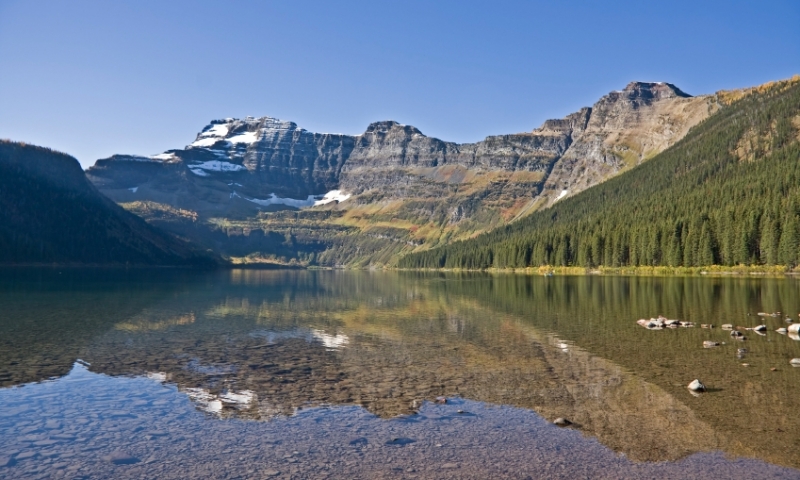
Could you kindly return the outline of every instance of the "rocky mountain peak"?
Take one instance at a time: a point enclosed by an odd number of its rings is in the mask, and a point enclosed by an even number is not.
[[[188,146],[148,157],[122,155],[99,160],[87,173],[95,184],[119,203],[152,202],[198,213],[199,218],[248,218],[257,223],[254,216],[280,208],[303,208],[340,201],[335,210],[345,210],[362,217],[371,230],[365,237],[402,245],[418,245],[423,241],[445,238],[459,239],[506,223],[562,200],[642,162],[676,142],[693,126],[713,112],[706,97],[691,97],[668,83],[632,82],[622,90],[607,94],[590,107],[583,108],[563,118],[545,121],[541,127],[527,132],[490,136],[479,142],[459,144],[424,135],[418,128],[391,120],[372,122],[360,136],[305,131],[295,123],[270,117],[225,118],[209,122]],[[310,230],[303,230],[310,244],[326,244],[353,227],[324,222],[322,231],[315,219]],[[285,223],[283,217],[268,217],[279,223],[254,227],[268,236],[281,224],[296,234],[295,223]],[[413,234],[410,225],[437,225],[423,234]],[[253,247],[236,255],[272,248],[255,246],[261,241],[251,239]],[[216,233],[216,223],[210,222],[208,228]],[[322,263],[339,261],[330,257]]]
[[[392,120],[373,122],[366,128],[365,134],[374,133],[380,134],[395,133],[403,133],[407,135],[413,135],[415,134],[424,136],[420,130],[413,126],[409,125],[404,125]]]
[[[659,100],[667,98],[677,98],[675,97],[688,98],[692,96],[684,92],[674,85],[666,82],[645,82],[633,81],[627,85],[621,93],[630,100],[639,99],[647,101],[654,100]]]

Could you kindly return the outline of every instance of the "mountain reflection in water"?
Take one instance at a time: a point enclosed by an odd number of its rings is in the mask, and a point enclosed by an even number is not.
[[[67,374],[80,357],[92,372],[114,376],[144,376],[168,386],[172,384],[210,417],[276,421],[315,407],[360,406],[385,420],[415,413],[439,396],[530,409],[545,418],[568,417],[583,434],[637,462],[676,461],[698,452],[719,452],[800,468],[800,369],[792,369],[788,360],[800,356],[800,343],[773,331],[786,323],[782,318],[757,318],[756,311],[781,311],[798,318],[798,283],[792,279],[592,277],[536,277],[512,275],[273,271],[242,270],[192,278],[181,275],[152,288],[145,282],[105,282],[100,290],[82,279],[64,288],[50,288],[49,278],[27,289],[7,288],[0,296],[3,336],[1,383],[8,386]],[[748,334],[746,358],[735,357],[740,344],[719,328],[646,331],[634,321],[659,315],[702,323],[730,323],[750,327],[765,321],[769,328],[765,337]],[[698,398],[690,395],[685,384],[699,377],[711,390]],[[714,349],[701,348],[708,339],[726,343]]]

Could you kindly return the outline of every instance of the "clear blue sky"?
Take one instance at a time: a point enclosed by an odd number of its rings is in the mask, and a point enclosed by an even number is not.
[[[311,131],[359,134],[373,121],[391,119],[419,127],[425,134],[457,142],[476,141],[488,135],[531,130],[548,118],[566,115],[633,80],[672,82],[692,95],[748,86],[800,73],[800,1],[543,2],[525,1],[300,1],[100,1],[0,0],[0,137],[48,146],[75,155],[85,167],[113,153],[153,154],[189,144],[200,129],[214,118],[268,115],[295,122]]]

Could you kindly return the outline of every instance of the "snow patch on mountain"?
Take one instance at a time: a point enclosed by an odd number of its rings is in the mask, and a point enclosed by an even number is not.
[[[203,170],[202,169],[194,168],[189,168],[190,171],[194,174],[198,176],[205,177],[209,176],[209,174]]]
[[[568,190],[566,189],[565,189],[561,191],[554,201],[557,201],[563,198],[568,194]]]
[[[335,201],[338,202],[343,202],[350,198],[352,194],[347,194],[340,190],[333,190],[328,192],[320,199],[314,202],[314,206],[324,205]]]
[[[197,138],[189,147],[208,147],[213,145],[228,135],[229,129],[227,124],[212,124],[199,134]]]
[[[212,124],[210,128],[200,133],[200,137],[212,137],[210,136],[219,137],[224,137],[228,135],[229,129],[226,124]]]
[[[213,145],[219,141],[224,139],[216,137],[209,137],[203,138],[197,140],[187,147],[208,147]]]
[[[258,132],[245,132],[238,135],[228,138],[227,137],[227,141],[233,144],[243,143],[246,144],[252,144],[258,140]]]
[[[238,195],[234,192],[235,195],[251,202],[262,206],[277,205],[282,205],[299,208],[323,205],[333,202],[333,201],[342,202],[350,198],[352,196],[340,190],[333,190],[323,195],[310,195],[305,199],[282,198],[272,194],[266,199],[249,198]]]
[[[318,197],[311,195],[309,195],[307,199],[295,199],[278,197],[274,194],[270,194],[269,198],[265,199],[250,198],[242,197],[251,202],[261,206],[278,205],[282,205],[300,208],[313,206]]]

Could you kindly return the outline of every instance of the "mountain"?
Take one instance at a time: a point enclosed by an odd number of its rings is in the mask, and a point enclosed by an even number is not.
[[[732,103],[699,125],[677,143],[643,165],[516,223],[467,241],[404,257],[398,264],[403,267],[450,268],[516,268],[541,265],[608,266],[654,265],[691,266],[754,264],[796,266],[800,261],[800,76],[742,92],[721,94],[718,98]]]
[[[210,266],[219,262],[214,256],[197,250],[186,243],[154,228],[138,217],[126,211],[104,196],[89,182],[76,159],[67,155],[44,148],[3,140],[0,144],[0,265],[21,264],[139,265],[183,265]]]
[[[293,124],[268,117],[214,120],[188,146],[149,157],[118,155],[97,161],[87,172],[89,178],[106,195],[151,222],[231,257],[325,265],[393,264],[404,253],[436,247],[506,225],[638,165],[682,138],[691,128],[724,106],[717,95],[692,97],[669,83],[632,82],[623,90],[609,93],[593,105],[558,120],[549,120],[531,132],[494,136],[475,143],[459,144],[428,137],[415,127],[391,121],[374,122],[359,136],[311,133]]]

